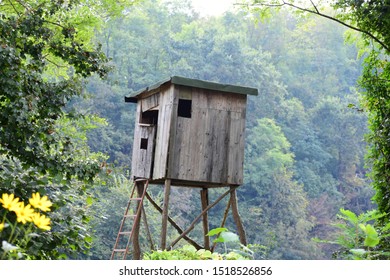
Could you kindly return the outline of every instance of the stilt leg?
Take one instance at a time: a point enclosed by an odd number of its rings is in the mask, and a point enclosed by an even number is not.
[[[224,214],[223,219],[221,223],[220,228],[223,228],[225,225],[229,212],[229,211],[231,204],[231,199],[230,197],[226,207]],[[211,252],[214,252],[215,248],[217,244],[218,243],[214,243],[211,249]],[[218,233],[217,238],[221,235],[219,234]]]
[[[168,216],[169,194],[170,196],[171,181],[170,179],[166,179],[165,181],[164,194],[163,210],[162,217],[162,225],[161,238],[161,242],[160,246],[162,250],[166,249],[167,226]]]
[[[150,244],[150,248],[151,250],[155,250],[154,244],[153,241],[149,227],[145,210],[145,209],[142,205],[142,217],[144,221],[146,233],[147,233],[147,238]]]
[[[206,250],[210,250],[210,237],[207,235],[209,231],[208,214],[208,213],[206,210],[203,215],[203,219],[204,241],[204,247]],[[201,191],[201,197],[202,211],[204,211],[207,207],[209,203],[208,193],[208,189],[207,188],[203,188]]]
[[[148,193],[146,193],[146,197],[149,201],[156,209],[156,210],[162,214],[163,213],[163,209],[158,205]],[[186,235],[184,235],[183,238],[184,239],[196,248],[197,250],[202,249],[204,248]],[[181,233],[182,235],[183,231],[168,214],[167,219],[168,217],[168,222],[177,230],[180,235]]]
[[[236,224],[240,241],[242,245],[247,245],[246,236],[244,228],[239,214],[238,209],[236,194],[236,190],[235,190],[230,193],[231,197],[230,196],[231,201],[231,205],[233,218]]]
[[[136,224],[134,226],[133,245],[133,259],[135,260],[139,260],[141,257],[141,251],[140,247],[139,236],[140,228],[141,218],[135,220]],[[142,195],[144,190],[144,182],[136,182],[137,192],[137,194],[139,198],[143,196]],[[138,210],[138,207],[142,207],[142,205],[138,205],[142,202],[138,201],[137,204],[138,202],[137,208]]]
[[[197,216],[186,230],[177,238],[172,242],[170,246],[173,247],[178,242],[186,235],[191,231],[193,230],[196,224],[203,216],[205,212],[212,208],[216,205],[225,197],[230,193],[235,191],[236,187],[232,187],[231,189],[227,191],[223,194],[211,204],[206,207],[202,212],[202,213]]]

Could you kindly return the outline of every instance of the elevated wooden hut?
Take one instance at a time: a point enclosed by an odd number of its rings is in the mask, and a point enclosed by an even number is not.
[[[167,179],[171,179],[171,185],[182,185],[212,187],[243,184],[244,143],[245,123],[247,95],[257,95],[257,89],[239,86],[221,84],[205,81],[174,76],[149,87],[132,94],[124,99],[128,102],[137,102],[137,109],[134,136],[132,163],[132,175],[136,178],[145,178],[154,183],[162,183]]]
[[[174,76],[124,97],[126,102],[132,102],[137,104],[132,158],[132,177],[136,183],[121,225],[112,257],[117,253],[123,252],[125,258],[129,251],[129,244],[133,243],[134,252],[133,258],[139,258],[140,252],[138,241],[139,229],[139,223],[142,211],[142,202],[145,196],[162,214],[162,223],[160,248],[166,249],[166,233],[168,220],[177,229],[180,235],[168,248],[172,247],[179,239],[184,238],[196,247],[210,249],[209,237],[205,235],[208,231],[208,210],[230,193],[230,197],[221,227],[225,221],[230,206],[237,226],[241,242],[246,244],[245,233],[237,209],[236,188],[243,183],[243,174],[245,135],[245,124],[247,95],[258,95],[258,90],[254,88],[225,84]],[[202,213],[191,224],[190,228],[184,231],[179,228],[168,215],[169,197],[171,185],[178,186],[201,188],[201,197]],[[162,208],[156,204],[147,193],[146,189],[149,184],[164,184],[164,200]],[[197,244],[187,236],[195,224],[202,217],[205,237],[203,247]],[[209,205],[208,188],[228,187],[230,189],[222,195],[213,203]],[[134,216],[134,222],[131,230],[124,230],[125,219],[130,216]],[[119,249],[119,238],[127,233],[129,238],[125,248]],[[137,207],[134,215],[128,215],[131,200],[137,200]]]

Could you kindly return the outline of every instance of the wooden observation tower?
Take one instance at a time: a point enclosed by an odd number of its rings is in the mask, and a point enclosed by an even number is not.
[[[208,210],[216,205],[226,196],[230,197],[221,226],[223,226],[230,208],[241,243],[246,244],[245,232],[237,208],[236,190],[243,182],[245,123],[247,95],[257,95],[258,91],[254,88],[223,84],[175,76],[125,97],[126,102],[137,103],[132,159],[132,175],[134,183],[130,199],[121,224],[111,259],[126,259],[131,256],[135,259],[139,259],[141,255],[139,241],[140,222],[142,218],[148,228],[143,202],[146,197],[162,215],[161,237],[158,249],[172,248],[182,237],[197,248],[210,249],[210,240],[206,235],[209,230],[208,219]],[[199,188],[202,211],[186,230],[182,230],[169,216],[169,199],[172,186]],[[203,219],[204,245],[200,245],[187,236],[197,222]],[[148,193],[147,189],[150,184],[164,186],[164,196],[163,205],[159,206]],[[219,198],[210,204],[208,192],[212,188],[228,188]],[[178,232],[179,236],[171,243],[167,245],[167,231],[168,221]],[[125,224],[131,220],[131,227]]]

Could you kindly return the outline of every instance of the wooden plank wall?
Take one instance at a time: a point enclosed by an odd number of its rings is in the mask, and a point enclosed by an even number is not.
[[[138,173],[139,157],[140,137],[140,130],[139,123],[141,115],[141,107],[140,103],[137,103],[136,114],[134,132],[133,144],[132,159],[132,167],[131,171],[132,177],[136,177]]]
[[[138,177],[147,178],[151,178],[151,173],[153,161],[153,155],[154,141],[156,129],[156,125],[140,125],[138,130],[138,134],[137,141],[134,142],[133,153],[132,168],[133,172],[133,176]],[[147,139],[147,149],[141,149],[141,139]]]
[[[151,109],[158,109],[159,103],[159,93],[157,93],[140,98],[137,103],[137,108],[135,124],[134,135],[133,149],[132,158],[132,177],[151,178],[151,173],[153,165],[153,158],[155,134],[157,129],[156,125],[141,124],[141,115],[142,113]],[[147,149],[141,149],[141,138],[147,139]]]
[[[160,92],[159,94],[158,92],[154,94],[145,98],[141,99],[141,108],[142,112],[148,111],[148,110],[156,108],[159,104],[159,100]]]
[[[228,162],[228,182],[239,185],[243,184],[243,172],[244,160],[245,138],[245,118],[246,110],[244,107],[241,113],[236,112],[232,112],[230,120],[230,128]]]
[[[160,111],[159,112],[158,126],[156,138],[156,143],[154,160],[153,179],[159,179],[166,178],[167,172],[167,163],[169,152],[169,143],[171,130],[172,116],[173,106],[175,98],[174,89],[174,84],[169,87],[161,90],[160,94],[159,107]]]
[[[228,184],[242,184],[243,170],[245,118],[246,96],[192,88],[191,92],[192,104],[192,118],[177,117],[174,131],[172,132],[169,164],[168,177],[173,179]],[[178,93],[181,96],[189,96],[188,92],[189,88],[183,87],[177,87],[181,91],[185,91],[185,94]]]

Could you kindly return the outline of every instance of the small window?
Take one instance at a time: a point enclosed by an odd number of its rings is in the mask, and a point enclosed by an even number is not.
[[[148,146],[148,139],[146,138],[141,138],[141,140],[140,149],[147,150]]]
[[[145,124],[157,124],[158,122],[158,110],[149,110],[151,111],[146,111],[141,114],[140,123]]]
[[[183,99],[179,99],[178,108],[178,116],[181,117],[187,118],[191,118],[192,110],[192,100]]]

